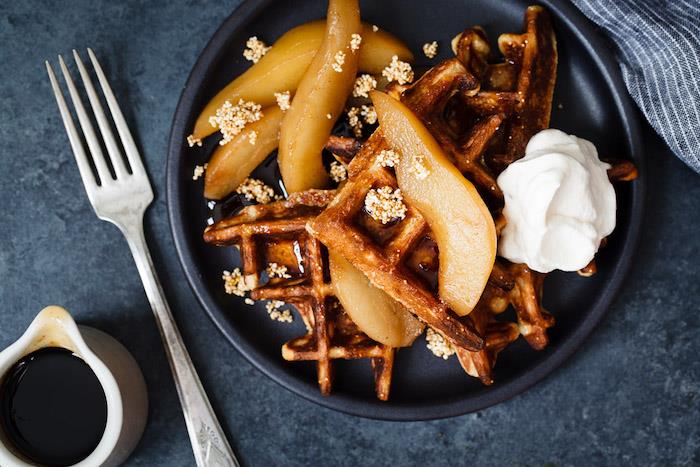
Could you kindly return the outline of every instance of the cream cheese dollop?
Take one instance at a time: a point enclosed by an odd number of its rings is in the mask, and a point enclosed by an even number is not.
[[[595,146],[589,141],[551,128],[538,133],[530,139],[523,158],[509,165],[496,181],[504,194],[505,202],[503,213],[507,221],[499,241],[499,255],[515,263],[525,263],[534,271],[549,272],[555,269],[566,271],[575,271],[584,267],[592,260],[602,240],[614,230],[616,221],[616,197],[614,189],[607,176],[609,165],[600,161]]]

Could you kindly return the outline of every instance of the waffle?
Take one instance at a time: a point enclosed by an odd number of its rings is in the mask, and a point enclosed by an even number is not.
[[[377,343],[359,330],[343,310],[335,296],[328,274],[327,253],[321,243],[307,234],[305,224],[316,216],[335,195],[335,191],[311,190],[291,195],[289,199],[268,204],[248,206],[237,214],[205,229],[204,238],[207,243],[222,246],[236,245],[240,248],[244,281],[253,299],[279,300],[295,305],[306,326],[308,334],[285,343],[282,349],[283,359],[290,361],[316,361],[319,388],[327,396],[331,391],[333,378],[332,361],[338,359],[370,359],[374,375],[377,398],[388,400],[395,352],[394,348]],[[269,277],[266,271],[268,264],[274,262],[287,268],[289,278]]]
[[[528,138],[548,125],[556,66],[556,48],[549,18],[543,8],[531,7],[526,12],[526,33],[521,35],[502,35],[499,41],[507,63],[489,66],[487,60],[490,52],[481,29],[473,28],[462,33],[456,42],[457,58],[446,60],[431,69],[412,86],[400,92],[400,98],[424,123],[455,164],[487,197],[503,198],[484,156],[487,151],[495,151],[495,138],[506,141]],[[389,149],[379,130],[365,143],[349,167],[349,180],[338,196],[320,216],[309,223],[309,230],[315,237],[342,254],[369,277],[373,283],[401,302],[427,324],[443,334],[456,347],[474,351],[482,349],[484,343],[470,320],[459,320],[438,297],[436,292],[436,263],[431,270],[425,264],[437,262],[436,248],[424,218],[410,205],[405,219],[388,227],[379,224],[364,212],[363,201],[369,190],[381,186],[396,188],[397,184],[393,171],[376,163],[375,156],[383,149]],[[505,147],[510,155],[525,149],[508,142]],[[497,90],[481,89],[481,79],[492,87],[498,84]],[[533,79],[533,70],[546,75]],[[457,108],[466,109],[470,114],[457,113]],[[534,117],[535,123],[520,123]],[[509,101],[509,106],[495,105]]]
[[[461,119],[470,118],[480,122],[490,122],[498,128],[483,135],[489,142],[478,141],[483,145],[475,148],[487,166],[496,174],[523,155],[528,141],[535,133],[548,127],[556,78],[557,56],[556,40],[549,15],[543,7],[530,5],[525,12],[524,25],[525,32],[521,34],[501,34],[498,39],[498,46],[504,60],[498,63],[486,63],[491,53],[483,32],[479,27],[465,31],[455,39],[453,47],[458,58],[468,67],[469,71],[481,79],[481,86],[476,94],[471,91],[461,92],[454,111],[462,115]],[[475,153],[465,152],[465,156],[475,157]]]
[[[479,378],[485,385],[493,384],[493,370],[498,354],[521,334],[533,349],[540,350],[548,345],[547,329],[554,325],[554,319],[542,306],[542,290],[545,274],[532,271],[524,264],[513,264],[499,257],[495,263],[489,281],[479,302],[470,315],[477,330],[484,337],[485,343],[484,349],[475,352],[460,348],[455,349],[460,363],[465,371],[472,376]],[[620,159],[606,160],[611,166],[608,170],[609,179],[614,183],[635,180],[638,174],[636,167],[632,162]],[[515,311],[518,324],[496,320],[497,315],[506,310],[510,304]],[[577,273],[588,278],[597,272],[595,259]],[[502,216],[495,219],[498,234],[506,222]],[[605,246],[605,239],[601,244],[601,248]]]
[[[324,148],[347,165],[349,178],[335,198],[335,191],[313,191],[295,194],[287,201],[245,208],[240,214],[210,227],[204,235],[209,243],[240,246],[245,280],[255,299],[282,300],[295,305],[306,325],[309,333],[286,343],[281,352],[286,360],[316,360],[321,393],[329,394],[332,384],[332,360],[339,358],[371,358],[377,395],[382,401],[388,398],[395,350],[369,339],[348,317],[333,294],[327,273],[327,258],[323,243],[336,250],[367,275],[371,282],[393,296],[449,341],[465,371],[488,385],[493,383],[493,370],[498,354],[521,334],[531,347],[542,350],[548,343],[547,330],[555,321],[542,306],[542,287],[545,275],[530,270],[527,266],[497,259],[480,301],[468,317],[457,317],[437,296],[438,251],[424,218],[409,206],[405,219],[384,225],[371,218],[364,210],[364,200],[368,190],[382,186],[398,187],[393,170],[377,164],[376,156],[382,149],[390,149],[379,130],[363,144],[354,138],[331,136]],[[497,41],[503,60],[494,62],[484,31],[478,27],[467,29],[452,41],[456,58],[446,60],[429,70],[413,86],[389,84],[387,93],[402,101],[420,118],[455,165],[476,187],[491,209],[499,234],[504,221],[500,213],[504,197],[496,182],[496,175],[521,156],[530,137],[548,126],[557,66],[556,42],[548,14],[540,7],[531,7],[526,10],[523,34],[502,34]],[[633,180],[637,169],[628,161],[614,161],[608,175],[612,181]],[[273,261],[287,266],[292,273],[289,279],[264,277],[265,264]],[[504,321],[500,314],[512,305],[517,322]],[[596,268],[594,260],[579,274],[594,275]],[[305,270],[299,271],[300,257],[309,262]]]
[[[398,223],[384,225],[370,217],[364,210],[364,199],[369,189],[379,186],[397,187],[394,172],[375,163],[375,155],[388,147],[380,132],[375,132],[365,143],[348,168],[349,179],[336,197],[318,217],[310,221],[307,228],[312,235],[326,245],[341,254],[365,274],[374,285],[382,289],[418,316],[423,322],[439,331],[457,346],[479,351],[484,343],[469,321],[464,323],[439,300],[436,293],[437,247],[431,237],[427,224],[419,212],[409,206],[405,219]]]
[[[485,344],[484,349],[474,352],[461,348],[455,349],[460,363],[466,373],[481,380],[483,384],[488,385],[493,383],[493,370],[498,354],[520,335],[518,327],[515,323],[496,320],[496,316],[505,310],[509,303],[506,294],[500,287],[488,284],[479,302],[470,315],[478,331],[484,336]]]

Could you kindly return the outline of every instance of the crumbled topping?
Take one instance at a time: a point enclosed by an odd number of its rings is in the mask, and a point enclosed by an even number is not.
[[[422,49],[425,56],[430,59],[434,58],[437,55],[438,51],[438,45],[437,41],[431,41],[433,42],[423,44]]]
[[[246,48],[243,53],[243,56],[248,60],[256,63],[269,51],[271,47],[267,46],[263,41],[258,40],[256,36],[252,36],[247,40],[246,44]]]
[[[402,85],[413,81],[414,75],[411,65],[398,59],[398,56],[394,55],[392,58],[391,63],[382,71],[382,75],[390,82],[395,81]]]
[[[292,277],[288,274],[288,270],[286,266],[277,264],[276,262],[272,262],[267,265],[266,272],[270,278],[278,278],[287,279]]]
[[[251,145],[255,145],[257,141],[257,139],[258,133],[255,131],[250,131],[248,134],[248,140]]]
[[[427,348],[436,356],[447,360],[452,355],[456,353],[455,349],[452,344],[445,339],[443,335],[429,327],[428,328],[426,334]]]
[[[339,73],[343,70],[342,66],[345,62],[345,53],[341,51],[337,51],[335,55],[334,56],[334,63],[330,66],[332,66],[333,70]]]
[[[377,82],[375,78],[368,74],[362,74],[356,78],[353,89],[352,94],[355,97],[369,97],[369,92],[377,87]]]
[[[255,304],[255,301],[250,298],[246,297],[244,300],[244,303],[251,306]]]
[[[337,161],[333,161],[330,166],[330,175],[332,180],[338,183],[347,179],[347,168],[341,163]]]
[[[236,268],[232,271],[228,271],[224,270],[222,274],[222,278],[224,282],[224,286],[226,294],[232,294],[237,296],[244,297],[246,292],[250,290],[247,286],[239,268]]]
[[[275,92],[274,95],[276,99],[277,104],[282,111],[287,111],[290,107],[290,91],[286,91],[284,92]]]
[[[363,125],[360,119],[360,109],[356,107],[352,107],[347,111],[348,123],[352,129],[354,134],[358,138],[362,136],[362,131]]]
[[[193,173],[192,180],[197,180],[203,175],[204,175],[206,169],[208,165],[208,163],[206,163],[202,166],[198,165],[195,166]]]
[[[401,219],[405,218],[407,208],[403,201],[403,197],[400,189],[393,190],[390,186],[385,186],[378,189],[370,189],[365,198],[364,205],[366,211],[372,218],[384,224],[391,222],[397,219]]]
[[[372,25],[372,30],[373,32],[377,32],[379,30],[378,26],[374,25]]]
[[[288,309],[283,310],[279,309],[286,304],[282,301],[276,300],[270,300],[266,305],[266,310],[270,318],[277,321],[290,323],[293,322],[293,317]]]
[[[390,150],[383,150],[377,155],[376,160],[379,165],[383,167],[394,167],[398,164],[399,160],[400,154],[394,150],[388,149]]]
[[[202,144],[202,140],[199,138],[195,138],[194,135],[191,135],[187,136],[187,142],[190,148],[196,145],[199,147],[201,147],[203,143]]]
[[[333,118],[331,113],[327,113],[326,116],[326,118],[330,120],[331,119]]]
[[[223,137],[219,144],[224,145],[230,141],[244,129],[247,124],[258,121],[263,115],[261,109],[261,105],[240,99],[237,105],[233,105],[227,100],[216,112],[216,116],[210,117],[209,122],[214,128],[218,127],[221,132]]]
[[[426,178],[430,174],[430,170],[426,165],[425,157],[421,154],[414,154],[412,158],[412,164],[408,172],[414,174],[418,179],[422,180]]]
[[[378,119],[376,111],[374,105],[362,105],[360,112],[360,114],[363,118],[366,123],[371,125],[376,123]]]
[[[260,180],[251,178],[246,178],[242,184],[236,189],[236,193],[241,194],[248,200],[251,201],[255,200],[257,203],[266,204],[273,200],[275,194],[273,189]]]
[[[214,224],[214,220],[213,217],[208,217],[206,221],[208,226],[212,225]]]
[[[216,205],[216,201],[212,200],[210,200],[207,202],[207,206],[209,210],[213,210]]]
[[[360,49],[360,45],[362,41],[362,38],[360,34],[355,33],[351,35],[350,47],[353,52],[354,52]]]

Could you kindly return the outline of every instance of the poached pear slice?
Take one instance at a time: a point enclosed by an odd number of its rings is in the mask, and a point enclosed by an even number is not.
[[[236,190],[259,164],[261,164],[278,145],[280,127],[284,113],[278,106],[271,106],[264,109],[262,118],[257,121],[246,126],[245,130],[237,135],[225,145],[217,147],[210,160],[205,175],[204,196],[209,199],[220,200]],[[253,131],[256,135],[255,145],[251,143],[250,137]]]
[[[420,212],[432,230],[439,250],[438,290],[441,299],[460,316],[468,315],[476,305],[484,289],[494,264],[496,252],[496,232],[493,219],[486,205],[471,182],[465,178],[448,158],[423,124],[404,104],[381,92],[373,91],[370,96],[377,112],[381,131],[389,144],[400,152],[399,162],[395,167],[399,187],[408,203]]]
[[[322,43],[302,78],[289,108],[286,113],[281,125],[278,158],[279,167],[287,192],[294,193],[313,188],[323,188],[329,184],[330,180],[322,161],[322,151],[327,141],[335,122],[343,110],[345,102],[352,91],[359,62],[359,49],[353,49],[351,45],[353,38],[362,31],[358,0],[329,0],[325,35]]]
[[[257,103],[264,107],[275,105],[275,92],[289,92],[294,94],[305,72],[323,42],[326,28],[326,20],[318,20],[295,27],[286,32],[276,41],[271,49],[253,66],[237,77],[217,94],[206,106],[196,121],[193,133],[193,138],[202,139],[217,131],[208,121],[227,100],[234,104],[240,99]],[[375,31],[371,24],[363,23],[361,32],[362,40],[358,67],[361,72],[377,75],[381,75],[382,70],[390,63],[394,54],[402,61],[412,62],[414,57],[409,48],[396,37],[381,29]]]
[[[370,284],[366,276],[337,252],[329,251],[329,262],[331,278],[335,292],[345,311],[359,328],[372,339],[383,344],[394,347],[409,347],[422,332],[424,327],[422,323],[411,314],[405,307],[394,300],[386,293]]]

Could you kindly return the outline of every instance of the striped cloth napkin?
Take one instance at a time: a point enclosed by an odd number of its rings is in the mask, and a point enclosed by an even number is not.
[[[700,0],[573,0],[574,4],[591,20],[600,26],[614,42],[624,81],[629,92],[651,125],[661,136],[676,155],[695,171],[700,173]]]

